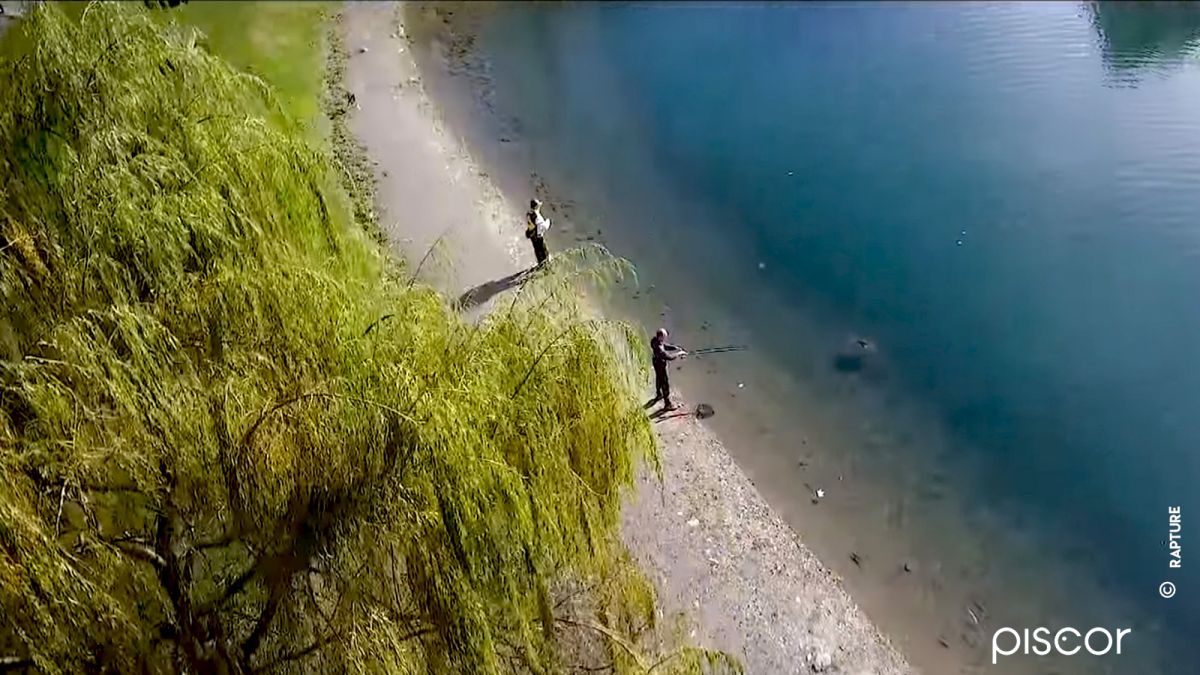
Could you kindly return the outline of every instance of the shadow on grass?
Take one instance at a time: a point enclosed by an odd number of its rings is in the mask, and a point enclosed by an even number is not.
[[[468,290],[457,299],[455,306],[460,310],[467,310],[483,304],[500,293],[504,291],[519,285],[529,277],[534,269],[526,269],[496,280],[486,282]]]

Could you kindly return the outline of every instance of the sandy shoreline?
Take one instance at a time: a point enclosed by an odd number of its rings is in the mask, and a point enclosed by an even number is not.
[[[622,531],[626,543],[657,587],[666,611],[685,611],[698,627],[694,639],[701,645],[723,649],[741,657],[749,672],[913,673],[912,669],[855,605],[838,579],[805,548],[796,534],[774,513],[710,431],[695,420],[675,420],[659,425],[663,483],[644,471],[623,514]],[[352,127],[374,161],[381,224],[397,252],[416,263],[440,237],[450,264],[427,263],[422,276],[452,295],[514,273],[532,263],[532,253],[520,234],[520,210],[512,207],[491,178],[479,170],[425,93],[411,50],[418,45],[407,40],[395,4],[350,2],[345,9],[342,29],[349,55],[347,86],[357,101]]]

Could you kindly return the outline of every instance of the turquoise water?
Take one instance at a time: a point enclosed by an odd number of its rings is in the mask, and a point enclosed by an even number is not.
[[[915,458],[953,494],[953,508],[984,513],[1057,567],[1086,577],[1136,630],[1157,621],[1173,673],[1200,672],[1200,654],[1185,638],[1200,634],[1200,560],[1169,571],[1165,551],[1168,506],[1182,506],[1187,539],[1200,504],[1200,206],[1200,12],[1193,8],[1133,8],[1044,3],[858,4],[520,6],[507,9],[488,25],[479,44],[490,65],[491,107],[526,144],[530,161],[563,183],[587,187],[584,202],[613,248],[663,282],[662,301],[695,318],[701,305],[722,308],[774,373],[804,381],[808,397],[846,402],[845,387],[921,409],[925,432],[895,431],[890,450],[869,449],[851,433],[832,449],[866,464]],[[840,373],[830,365],[845,332],[869,336],[879,347],[878,365],[863,373]],[[896,479],[880,500],[912,491],[912,481]],[[1177,583],[1178,596],[1163,601],[1156,589],[1164,579]],[[861,496],[857,518],[878,517],[870,496]],[[1113,672],[1156,672],[1147,660]]]

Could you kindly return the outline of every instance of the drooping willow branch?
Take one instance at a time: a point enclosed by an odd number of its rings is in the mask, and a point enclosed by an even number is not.
[[[512,393],[511,398],[515,399],[541,361],[557,343],[569,334],[578,330],[587,325],[592,325],[596,323],[595,321],[587,321],[569,326],[561,332],[545,346],[530,365],[519,383]]]

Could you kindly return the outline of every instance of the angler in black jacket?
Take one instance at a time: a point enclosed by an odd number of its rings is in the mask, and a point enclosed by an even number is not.
[[[660,400],[664,401],[664,410],[673,410],[677,407],[670,400],[670,387],[667,367],[668,362],[688,353],[675,345],[671,344],[666,341],[669,335],[665,328],[659,328],[651,339],[652,363],[655,375],[656,397],[650,402],[649,406]]]

